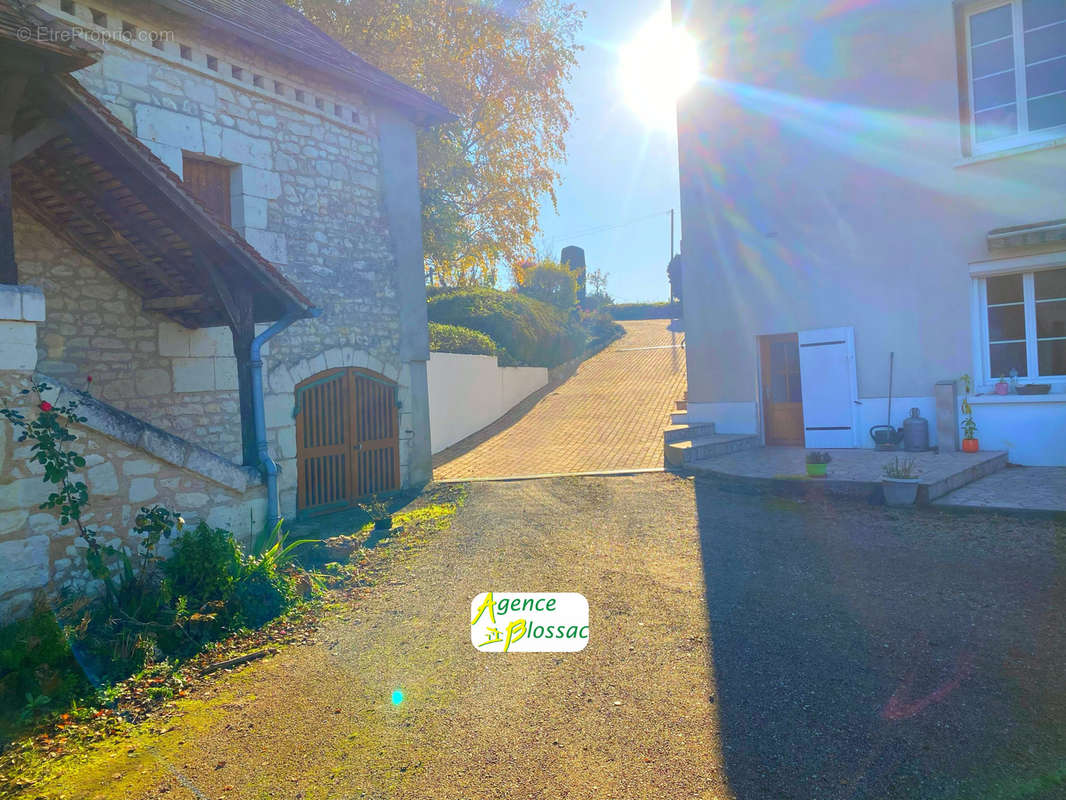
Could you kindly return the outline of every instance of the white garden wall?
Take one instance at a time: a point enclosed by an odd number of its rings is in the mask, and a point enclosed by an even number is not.
[[[431,444],[432,452],[437,453],[483,428],[499,418],[529,395],[548,384],[548,369],[539,367],[499,367],[495,356],[460,354],[432,352],[427,367],[430,409]]]

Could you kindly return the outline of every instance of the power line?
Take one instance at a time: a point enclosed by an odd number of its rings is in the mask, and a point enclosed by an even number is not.
[[[569,240],[597,234],[628,227],[636,223],[642,222],[650,219],[671,214],[671,210],[665,210],[663,211],[655,212],[619,223],[596,226],[574,232],[569,234],[553,236],[551,240],[553,245],[556,241],[563,240]]]

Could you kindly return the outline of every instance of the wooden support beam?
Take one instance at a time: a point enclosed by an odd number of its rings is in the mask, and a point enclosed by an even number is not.
[[[26,74],[16,72],[3,75],[0,79],[0,133],[12,134],[14,121],[17,111],[21,104],[28,77]]]
[[[27,79],[26,75],[16,73],[4,75],[0,80],[0,284],[18,284],[18,272],[15,256],[13,221],[13,206],[11,172],[13,141],[13,126],[15,115],[21,103]]]
[[[192,309],[202,306],[206,298],[205,294],[187,294],[183,295],[154,297],[144,299],[142,305],[143,310],[156,312],[174,310]]]
[[[231,327],[233,342],[237,365],[243,465],[255,466],[258,462],[258,457],[254,419],[254,410],[252,392],[251,347],[255,334],[254,323],[239,327]]]
[[[53,139],[65,134],[65,130],[57,123],[51,120],[44,120],[31,129],[14,140],[12,147],[11,163],[14,164],[32,153],[40,147]]]
[[[252,290],[245,284],[233,278],[201,255],[194,255],[201,269],[209,275],[218,297],[228,317],[237,365],[243,464],[253,466],[258,464],[252,391],[251,347],[255,334],[254,309],[254,296]]]

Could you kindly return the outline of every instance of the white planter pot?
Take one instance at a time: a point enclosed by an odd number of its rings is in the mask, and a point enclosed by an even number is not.
[[[909,506],[915,503],[918,489],[919,479],[899,479],[886,477],[881,480],[886,504],[890,506]]]

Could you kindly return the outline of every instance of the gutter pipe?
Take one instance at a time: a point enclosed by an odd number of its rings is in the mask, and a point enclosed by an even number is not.
[[[278,467],[269,453],[265,420],[261,350],[264,344],[298,320],[305,318],[316,318],[322,315],[322,308],[311,308],[304,311],[288,313],[254,338],[250,348],[251,385],[253,405],[253,414],[258,462],[260,468],[265,475],[268,507],[267,527],[272,530],[280,518],[277,484]]]

